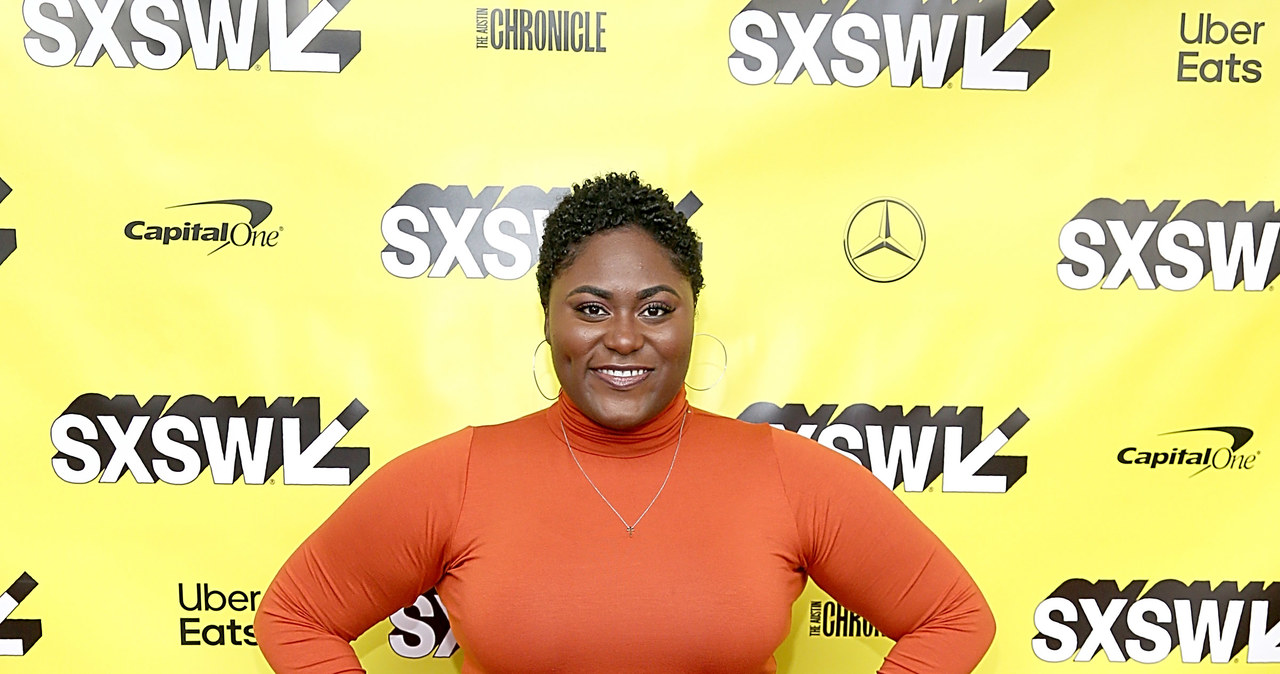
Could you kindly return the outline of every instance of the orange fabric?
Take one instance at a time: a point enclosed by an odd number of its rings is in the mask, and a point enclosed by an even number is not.
[[[598,427],[563,398],[546,410],[501,425],[465,429],[398,457],[367,480],[288,560],[264,596],[254,627],[261,649],[276,672],[363,672],[348,642],[435,585],[464,655],[463,674],[519,672],[715,672],[757,674],[776,671],[773,653],[788,633],[792,605],[810,576],[834,598],[898,641],[880,670],[883,674],[969,672],[982,657],[994,634],[994,620],[977,587],[951,553],[871,473],[845,457],[792,433],[691,409],[681,396],[643,428],[621,433]],[[564,443],[562,427],[587,474],[628,522],[639,516],[657,491],[671,464],[682,418],[686,426],[669,482],[632,537],[574,464]]]

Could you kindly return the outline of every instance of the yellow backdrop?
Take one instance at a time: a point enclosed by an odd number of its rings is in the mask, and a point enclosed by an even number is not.
[[[1000,631],[978,672],[1087,671],[1147,661],[1159,672],[1189,664],[1264,672],[1280,663],[1280,600],[1274,537],[1276,405],[1277,272],[1275,49],[1280,7],[1234,1],[916,0],[527,3],[498,6],[379,0],[22,0],[0,9],[0,68],[5,86],[0,152],[0,445],[6,466],[1,473],[0,662],[5,671],[269,671],[251,639],[252,609],[282,560],[363,478],[403,451],[463,426],[508,420],[544,405],[528,372],[542,323],[531,266],[544,213],[573,181],[608,170],[635,170],[683,202],[703,240],[707,278],[697,326],[725,343],[728,373],[694,405],[803,432],[864,462],[944,539],[971,571],[994,608]],[[794,608],[793,632],[777,653],[781,672],[873,671],[892,643],[811,586]],[[457,671],[461,661],[438,603],[428,596],[355,642],[365,665],[375,672]],[[693,379],[714,380],[720,346],[699,337]]]

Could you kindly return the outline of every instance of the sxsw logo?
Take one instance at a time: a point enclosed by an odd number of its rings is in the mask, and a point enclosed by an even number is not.
[[[1158,663],[1170,657],[1173,649],[1178,647],[1182,663],[1201,663],[1207,656],[1211,663],[1231,663],[1247,645],[1249,651],[1245,659],[1248,664],[1280,663],[1280,583],[1250,582],[1242,588],[1235,582],[1225,581],[1212,590],[1208,581],[1194,581],[1189,585],[1177,580],[1161,580],[1147,588],[1147,580],[1134,580],[1121,589],[1115,580],[1098,580],[1095,584],[1079,578],[1065,581],[1034,609],[1034,622],[1038,633],[1032,640],[1032,649],[1037,658],[1045,662],[1090,661],[1101,652],[1109,662]]]
[[[1057,265],[1057,277],[1068,289],[1083,290],[1101,285],[1101,289],[1117,289],[1130,277],[1136,289],[1147,290],[1162,288],[1181,292],[1195,287],[1212,272],[1214,290],[1229,291],[1241,286],[1247,291],[1263,291],[1280,273],[1280,256],[1276,255],[1280,226],[1280,220],[1273,202],[1258,202],[1248,209],[1242,200],[1220,204],[1207,200],[1190,201],[1179,210],[1177,200],[1166,200],[1151,209],[1145,201],[1131,200],[1122,203],[1101,197],[1088,203],[1060,232],[1059,247],[1064,257]]]
[[[382,264],[389,273],[400,278],[414,278],[426,273],[429,278],[441,278],[458,267],[466,278],[494,277],[505,281],[521,278],[535,265],[547,216],[570,189],[556,188],[546,191],[534,186],[522,185],[507,191],[501,186],[487,186],[474,196],[468,186],[454,185],[442,188],[432,184],[419,184],[409,188],[382,217],[381,232],[387,245],[381,252]],[[701,202],[691,191],[675,208],[688,218],[702,206]]]
[[[1006,4],[1004,0],[928,0],[858,0],[846,8],[844,0],[753,0],[730,22],[729,35],[734,51],[728,60],[729,72],[739,82],[750,85],[794,83],[803,71],[813,84],[830,85],[834,81],[853,88],[871,84],[887,68],[891,87],[909,87],[919,80],[924,88],[940,88],[962,69],[961,89],[1027,91],[1049,68],[1049,51],[1018,48],[1055,8],[1048,0],[1038,0],[1009,26],[1005,26]]]
[[[918,406],[904,414],[902,406],[886,406],[882,410],[866,404],[849,405],[836,416],[837,404],[823,404],[810,414],[802,404],[790,403],[782,406],[767,402],[758,402],[749,406],[738,418],[750,422],[762,422],[797,433],[843,453],[868,469],[891,490],[901,485],[906,492],[923,492],[941,475],[943,492],[1003,493],[1008,491],[1026,472],[1026,456],[995,456],[1029,419],[1017,408],[998,426],[982,437],[983,411],[981,407],[944,407],[932,413],[928,407]]]
[[[398,655],[405,658],[417,659],[429,656],[436,658],[448,658],[459,649],[452,632],[447,613],[434,588],[420,595],[413,604],[398,611],[389,618],[393,627],[388,637],[390,648]]]
[[[12,229],[8,229],[0,228],[0,264],[3,264],[16,249],[17,245],[16,240],[16,231]],[[2,179],[0,179],[0,204],[4,201],[12,191],[8,184]]]
[[[104,54],[116,68],[142,67],[158,71],[174,67],[189,50],[197,70],[214,70],[225,61],[229,70],[249,70],[269,50],[269,66],[272,71],[320,72],[337,73],[344,69],[361,49],[360,31],[325,29],[350,0],[319,0],[312,8],[310,0],[22,0],[22,13],[29,30],[23,41],[27,55],[41,66],[58,67],[73,63],[82,67],[94,66]]]
[[[128,471],[137,483],[190,484],[208,468],[214,484],[231,484],[242,477],[244,484],[262,485],[280,470],[285,485],[349,485],[369,466],[369,448],[337,446],[368,410],[356,399],[322,429],[319,398],[278,398],[268,406],[264,397],[250,397],[238,405],[234,397],[219,397],[213,400],[197,395],[185,395],[169,406],[170,396],[154,395],[142,406],[133,395],[105,396],[89,392],[76,398],[52,424],[51,435],[56,452],[51,461],[56,476],[69,483],[80,484],[91,482],[116,483]]]
[[[31,576],[24,572],[0,595],[0,656],[24,656],[42,636],[42,621],[35,619],[9,619],[10,615],[38,584]]]

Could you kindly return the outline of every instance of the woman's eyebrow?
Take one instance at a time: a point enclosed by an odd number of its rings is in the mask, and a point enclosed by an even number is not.
[[[597,296],[608,301],[613,298],[613,293],[605,289],[596,286],[586,285],[581,285],[571,290],[567,295],[570,296],[581,293],[585,293]]]
[[[642,290],[637,293],[636,297],[641,300],[646,299],[662,292],[668,292],[674,295],[678,295],[674,288],[664,284],[660,284]]]

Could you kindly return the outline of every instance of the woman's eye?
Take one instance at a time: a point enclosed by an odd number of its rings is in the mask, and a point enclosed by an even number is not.
[[[649,318],[656,318],[664,316],[672,311],[672,309],[666,305],[654,303],[642,308],[641,315]]]
[[[607,315],[607,312],[604,307],[598,304],[591,303],[579,306],[577,310],[582,314],[593,317],[598,317]]]

